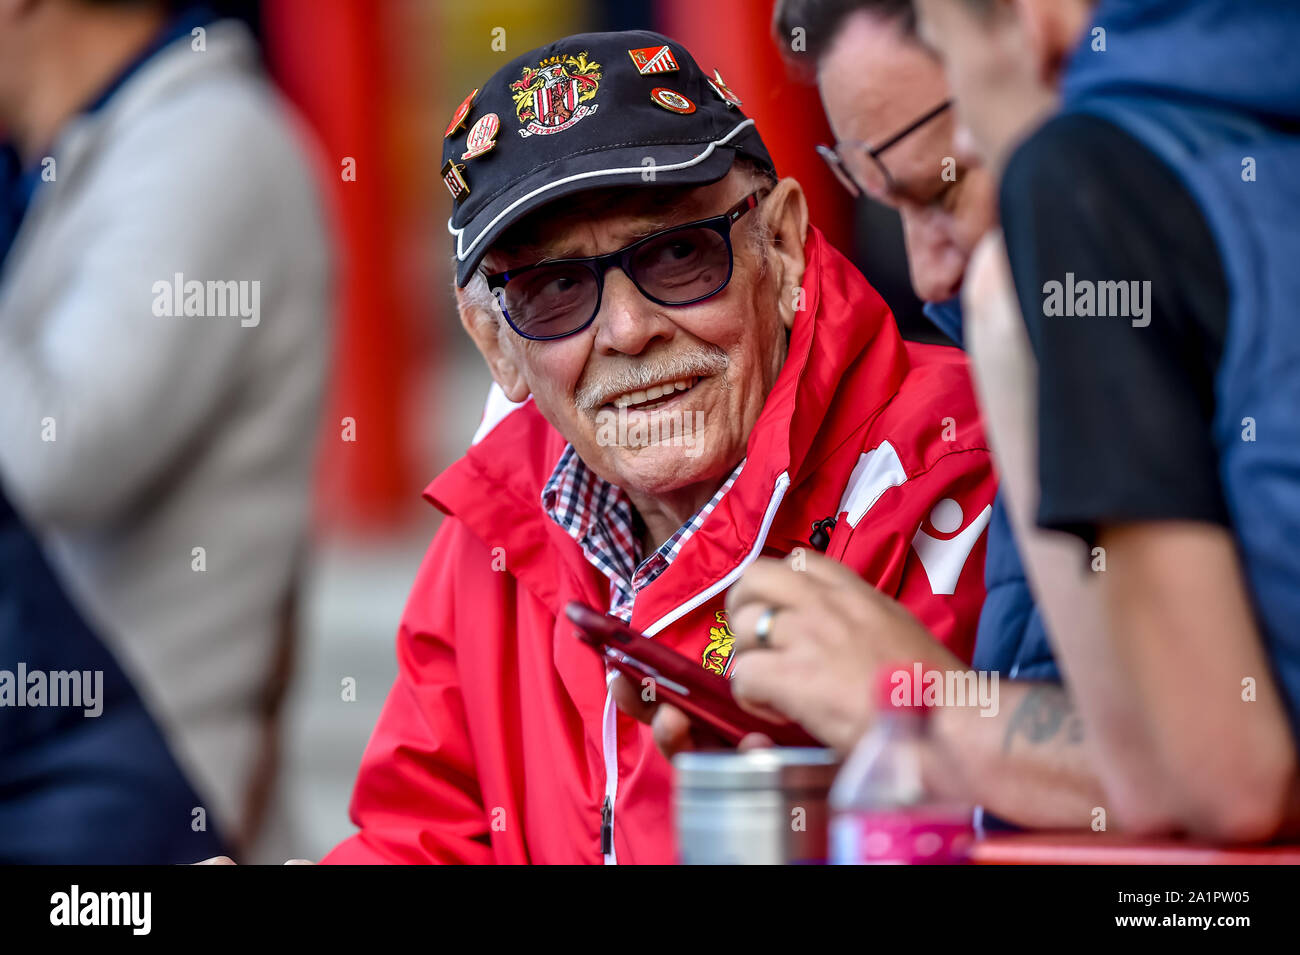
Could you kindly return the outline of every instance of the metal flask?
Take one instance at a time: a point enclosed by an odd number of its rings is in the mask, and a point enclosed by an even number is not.
[[[744,752],[730,751],[682,752],[674,758],[675,818],[680,860],[684,864],[825,864],[828,855],[828,794],[840,761],[830,749],[775,747]]]

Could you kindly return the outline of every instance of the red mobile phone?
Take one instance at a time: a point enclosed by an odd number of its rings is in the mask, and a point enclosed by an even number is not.
[[[774,723],[743,710],[734,700],[729,680],[702,668],[696,661],[669,649],[629,627],[616,617],[601,613],[578,602],[569,602],[564,613],[579,629],[577,636],[603,656],[616,668],[639,684],[646,676],[654,679],[658,700],[673,704],[735,746],[750,732],[763,733],[780,746],[824,746],[795,723]]]

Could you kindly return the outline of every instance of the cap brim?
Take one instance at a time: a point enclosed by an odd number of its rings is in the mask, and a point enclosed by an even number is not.
[[[454,238],[457,285],[463,288],[493,242],[512,225],[536,209],[576,193],[617,186],[648,187],[671,185],[706,185],[722,179],[732,167],[746,134],[753,130],[752,120],[742,120],[729,135],[716,142],[653,146],[653,157],[645,145],[616,148],[566,158],[560,169],[555,164],[542,168],[532,175],[512,183],[509,188],[487,202],[467,224],[457,228],[454,215],[447,225]],[[646,163],[646,158],[653,158],[653,164]]]

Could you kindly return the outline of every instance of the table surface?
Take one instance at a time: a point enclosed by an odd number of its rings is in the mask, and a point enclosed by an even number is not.
[[[971,853],[973,863],[988,865],[1033,865],[1037,864],[1094,865],[1300,865],[1300,845],[1226,848],[1181,841],[1135,840],[1111,833],[1040,833],[992,834],[976,842]]]

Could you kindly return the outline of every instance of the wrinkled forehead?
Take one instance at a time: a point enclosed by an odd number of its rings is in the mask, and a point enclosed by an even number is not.
[[[723,209],[718,200],[721,182],[705,186],[658,186],[600,189],[568,197],[549,204],[532,213],[506,231],[487,253],[484,260],[488,273],[542,260],[599,254],[613,250],[659,230],[721,213]]]

